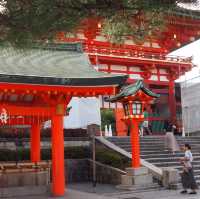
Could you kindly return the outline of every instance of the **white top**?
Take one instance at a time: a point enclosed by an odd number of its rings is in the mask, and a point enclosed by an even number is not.
[[[193,157],[191,152],[192,151],[188,150],[186,151],[185,152],[185,158],[187,158],[187,160],[185,160],[185,165],[187,168],[191,168],[192,166]]]
[[[148,128],[148,120],[147,120],[143,121],[143,122],[142,126]]]

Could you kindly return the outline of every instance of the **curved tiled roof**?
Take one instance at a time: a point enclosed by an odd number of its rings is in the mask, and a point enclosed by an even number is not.
[[[72,85],[106,85],[121,84],[126,80],[127,76],[123,75],[111,75],[104,73],[95,71],[91,65],[88,56],[82,52],[80,44],[76,43],[72,44],[49,44],[45,46],[36,47],[29,49],[24,49],[24,50],[9,48],[0,48],[0,82],[3,81],[22,83],[31,83]]]
[[[178,7],[174,8],[175,9],[169,11],[169,15],[174,15],[184,17],[189,17],[195,19],[200,19],[200,10],[196,10],[188,9],[181,7]]]
[[[144,92],[145,94],[154,98],[158,98],[160,95],[157,94],[152,92],[152,91],[145,87],[145,86],[142,80],[138,80],[135,84],[133,84],[123,87],[119,93],[115,96],[110,98],[105,99],[105,101],[114,102],[118,101],[123,98],[126,97],[134,95],[140,90]]]

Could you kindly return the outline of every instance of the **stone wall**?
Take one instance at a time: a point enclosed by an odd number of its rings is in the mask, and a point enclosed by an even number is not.
[[[38,172],[32,171],[28,171],[20,172],[20,170],[18,170],[14,172],[2,172],[0,176],[0,188],[14,187],[33,186],[45,186],[49,184],[49,172],[47,171],[36,171]]]
[[[93,164],[92,160],[84,159],[72,159],[70,160],[66,160],[65,162],[66,174],[66,179],[67,183],[80,182],[91,182],[92,180],[92,176]],[[125,171],[109,166],[96,162],[96,177],[97,183],[113,184],[116,185],[121,183],[121,175],[125,175]]]
[[[66,178],[65,178],[67,183],[82,182],[86,182],[90,181],[91,173],[90,175],[89,161],[86,159],[68,159],[66,160],[65,161],[65,174]]]
[[[96,177],[97,183],[108,184],[112,184],[116,185],[121,184],[121,175],[125,175],[126,172],[121,170],[117,168],[116,168],[96,162]],[[88,160],[90,165],[91,178],[92,178],[92,174],[93,162],[92,160]]]
[[[87,140],[83,141],[78,141],[74,140],[76,141],[65,141],[64,144],[65,147],[88,147],[90,145],[90,141]],[[3,149],[16,150],[16,146],[14,141],[0,141],[0,149]],[[41,147],[42,149],[46,149],[51,148],[51,142],[49,141],[41,141]],[[19,147],[30,148],[30,142],[26,140],[25,141],[21,140],[19,141],[21,145]]]

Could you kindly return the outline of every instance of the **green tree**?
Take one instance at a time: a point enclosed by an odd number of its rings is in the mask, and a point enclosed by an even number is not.
[[[1,9],[0,16],[0,42],[8,42],[16,46],[25,46],[34,41],[46,42],[48,40],[53,40],[59,31],[71,32],[80,24],[83,19],[90,17],[99,17],[104,19],[103,33],[107,35],[112,41],[121,41],[124,35],[134,35],[135,40],[143,40],[147,35],[159,30],[163,26],[164,20],[164,14],[177,7],[177,3],[182,2],[182,3],[195,2],[197,0],[0,0]]]
[[[107,126],[111,124],[112,128],[112,130],[116,131],[115,130],[116,128],[116,124],[115,115],[113,111],[113,109],[101,109],[101,122],[102,130],[105,131],[105,125],[107,125]]]

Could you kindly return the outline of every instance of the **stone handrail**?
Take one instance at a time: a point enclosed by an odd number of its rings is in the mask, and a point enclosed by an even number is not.
[[[132,157],[132,155],[128,152],[121,148],[111,142],[107,140],[103,137],[96,137],[97,142],[98,141],[107,147],[127,157],[131,159]],[[163,174],[163,173],[162,169],[159,168],[152,164],[148,162],[143,159],[141,159],[141,165],[149,169],[149,170],[153,175],[153,176],[159,180],[162,180]]]

